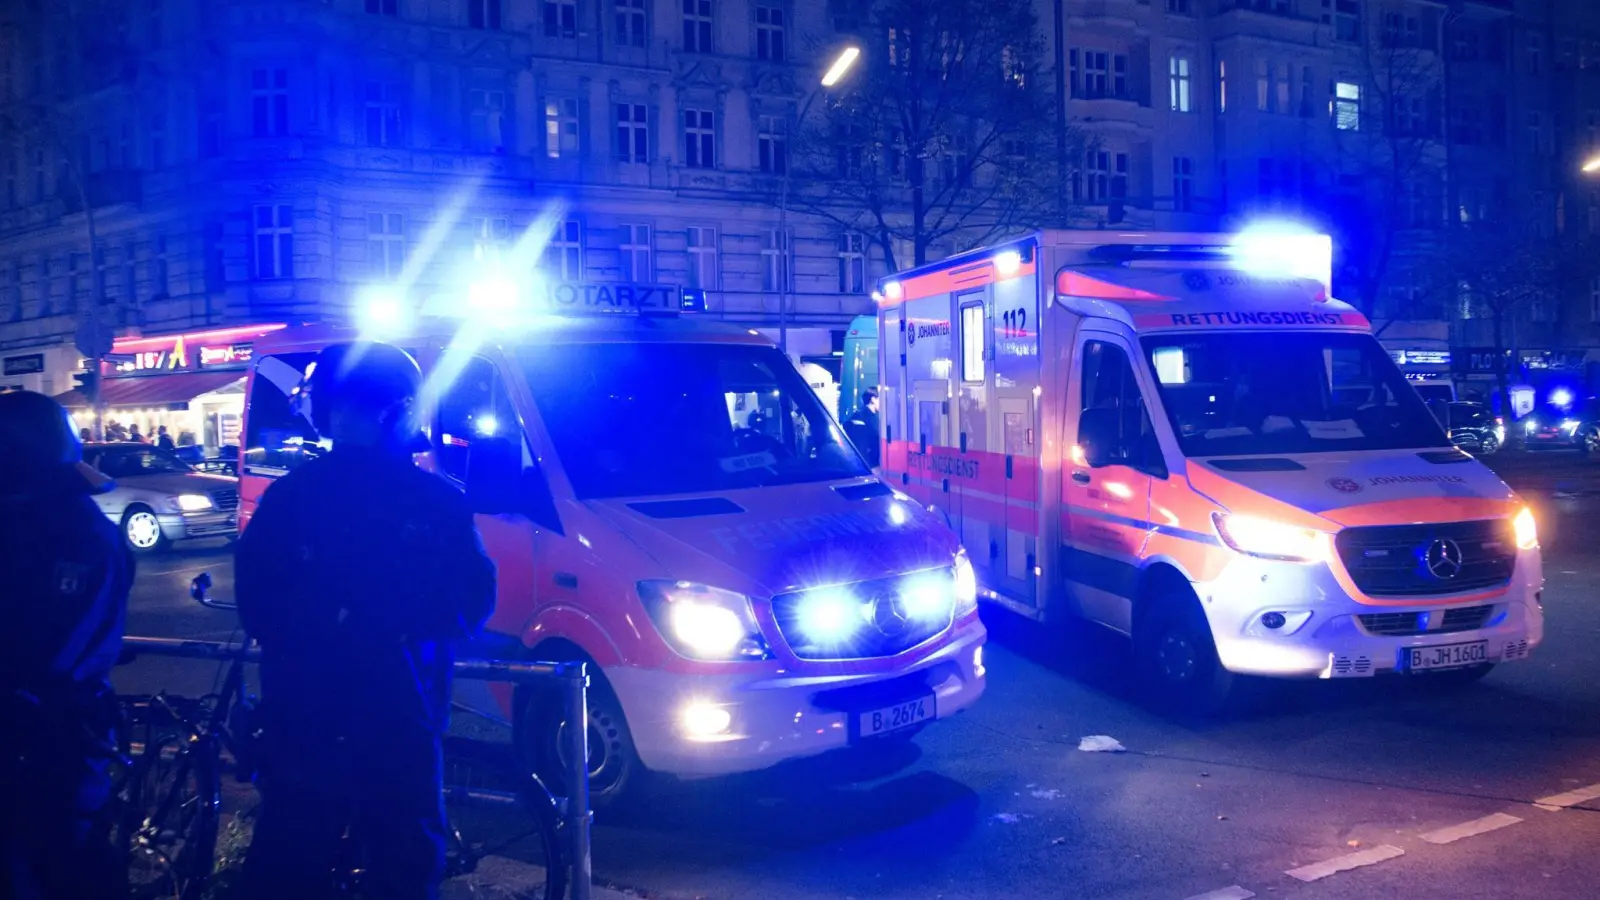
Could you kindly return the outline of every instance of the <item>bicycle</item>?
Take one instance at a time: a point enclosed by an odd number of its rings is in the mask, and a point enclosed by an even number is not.
[[[201,900],[212,882],[222,814],[222,776],[230,768],[238,782],[253,783],[259,741],[254,700],[246,691],[245,667],[259,656],[248,640],[236,644],[129,637],[119,664],[131,662],[142,653],[220,661],[225,667],[220,689],[194,699],[166,694],[117,696],[123,719],[109,821],[115,846],[127,854],[132,897]],[[544,871],[545,883],[538,900],[558,900],[566,894],[568,868],[558,802],[532,774],[524,772],[494,746],[452,736],[445,738],[445,807],[449,826],[445,878],[470,875],[487,856],[532,857]],[[360,894],[359,834],[346,836],[350,848],[331,878],[347,896]],[[206,596],[211,580],[204,572],[191,583],[191,597],[210,608],[229,610],[234,606]],[[497,833],[496,841],[474,840],[473,836]]]

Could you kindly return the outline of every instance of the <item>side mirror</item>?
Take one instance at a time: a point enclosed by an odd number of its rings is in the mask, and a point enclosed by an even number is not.
[[[1078,444],[1082,448],[1085,460],[1091,468],[1099,468],[1114,464],[1120,452],[1120,426],[1121,410],[1114,408],[1096,408],[1083,410],[1080,416],[1078,431]]]
[[[503,514],[523,511],[524,504],[522,495],[523,477],[521,445],[505,437],[481,436],[473,440],[470,448],[465,484],[468,503],[475,512],[489,514]]]

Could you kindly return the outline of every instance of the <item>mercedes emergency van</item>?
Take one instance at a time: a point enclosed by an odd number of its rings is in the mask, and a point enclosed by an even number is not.
[[[984,629],[977,616],[974,576],[955,536],[936,515],[874,476],[787,358],[756,331],[701,321],[603,289],[567,305],[537,302],[509,317],[499,308],[489,320],[424,319],[387,338],[415,354],[426,373],[432,447],[418,461],[465,490],[498,573],[498,599],[481,654],[498,657],[583,660],[590,663],[591,780],[598,803],[616,796],[644,769],[690,777],[734,773],[864,742],[900,739],[970,706],[985,690]],[[291,408],[290,395],[320,349],[359,335],[327,326],[290,327],[257,344],[250,380],[241,477],[241,529],[274,479],[329,448]],[[560,785],[558,698],[543,691],[461,685],[461,700],[514,726],[519,745],[541,773]]]
[[[1497,663],[1524,658],[1542,639],[1541,562],[1533,515],[1491,471],[1452,445],[1358,311],[1328,296],[1329,242],[1322,236],[1258,239],[1213,235],[1044,232],[898,274],[878,284],[884,470],[891,483],[948,519],[973,560],[985,599],[1032,618],[1081,617],[1132,637],[1138,667],[1163,696],[1206,707],[1225,701],[1238,674],[1317,678],[1360,677],[1391,673],[1455,682],[1476,679]]]

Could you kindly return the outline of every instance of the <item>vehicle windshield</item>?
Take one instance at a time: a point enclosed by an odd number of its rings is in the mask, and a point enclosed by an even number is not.
[[[522,352],[520,360],[537,408],[579,499],[705,492],[863,476],[871,473],[789,361],[776,348],[724,343],[644,343],[544,346]]]
[[[148,475],[195,472],[194,468],[172,453],[155,447],[108,449],[100,452],[94,462],[97,469],[107,476],[113,478],[127,478]]]
[[[1265,331],[1151,336],[1143,341],[1167,413],[1185,456],[1300,454],[1321,452],[1441,447],[1450,446],[1435,418],[1376,340],[1367,334]]]

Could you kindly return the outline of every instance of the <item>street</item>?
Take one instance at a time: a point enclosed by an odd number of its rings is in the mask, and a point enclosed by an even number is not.
[[[1600,466],[1575,457],[1504,455],[1489,460],[1537,509],[1545,545],[1547,641],[1526,661],[1503,665],[1477,686],[1451,694],[1396,680],[1270,685],[1250,713],[1214,722],[1179,720],[1149,712],[1131,692],[1127,647],[1117,638],[1089,631],[1045,632],[990,608],[984,614],[990,628],[988,693],[970,713],[926,729],[902,758],[824,757],[745,778],[657,785],[638,809],[600,818],[594,835],[596,881],[659,898],[1108,898],[1280,897],[1537,898],[1592,895],[1600,870],[1600,559],[1593,522],[1600,507]],[[186,597],[189,577],[209,570],[219,598],[232,596],[231,548],[206,545],[144,561],[131,605],[129,634],[222,639],[233,633],[233,614],[201,608]],[[119,690],[204,690],[216,666],[147,658],[118,671]],[[1126,752],[1083,752],[1082,737],[1113,737]]]

